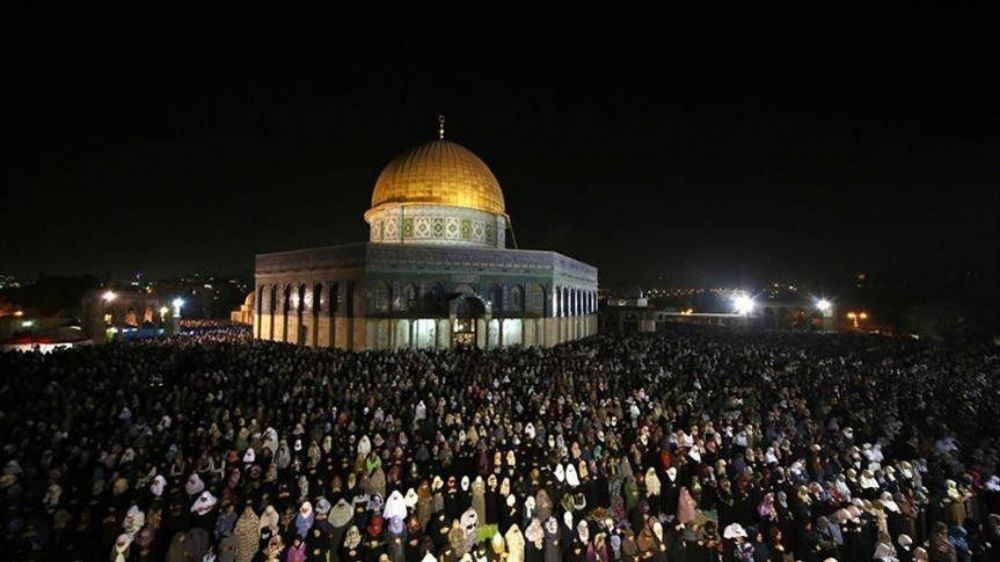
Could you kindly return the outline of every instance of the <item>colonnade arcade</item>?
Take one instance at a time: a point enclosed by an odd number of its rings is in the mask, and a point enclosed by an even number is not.
[[[257,338],[307,345],[329,347],[351,347],[353,325],[349,320],[355,316],[357,304],[355,294],[356,283],[352,281],[336,281],[331,282],[266,284],[258,285],[256,292],[254,322],[254,333]]]
[[[539,283],[485,283],[478,287],[466,284],[446,286],[440,283],[420,283],[380,280],[371,281],[364,285],[354,280],[325,282],[286,282],[257,285],[254,302],[254,333],[257,338],[314,346],[358,349],[445,348],[455,345],[474,345],[483,349],[518,345],[551,345],[596,333],[597,291],[577,287]],[[460,297],[473,296],[483,304],[472,315],[459,313]]]

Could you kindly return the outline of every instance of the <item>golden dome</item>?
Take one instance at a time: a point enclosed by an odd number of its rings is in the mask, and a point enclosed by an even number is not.
[[[434,140],[406,151],[395,158],[383,169],[376,183],[372,197],[372,208],[385,203],[417,203],[446,205],[474,209],[499,214],[505,214],[503,193],[494,175],[482,160],[470,151],[458,144],[444,140]]]

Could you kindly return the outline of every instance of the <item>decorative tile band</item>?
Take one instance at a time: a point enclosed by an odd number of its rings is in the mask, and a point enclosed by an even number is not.
[[[473,209],[438,205],[417,205],[383,204],[365,213],[365,220],[370,224],[370,241],[377,243],[416,244],[433,244],[501,248],[505,246],[506,216]]]

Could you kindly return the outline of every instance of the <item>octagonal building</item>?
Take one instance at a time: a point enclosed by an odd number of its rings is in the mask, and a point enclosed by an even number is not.
[[[255,292],[249,300],[254,336],[261,339],[352,350],[376,350],[406,348],[439,349],[460,346],[491,348],[510,346],[550,346],[597,333],[597,268],[555,252],[505,248],[510,223],[499,182],[481,158],[462,146],[444,139],[443,120],[439,138],[401,153],[383,169],[374,186],[371,207],[363,214],[370,231],[369,242],[257,255],[255,269]]]

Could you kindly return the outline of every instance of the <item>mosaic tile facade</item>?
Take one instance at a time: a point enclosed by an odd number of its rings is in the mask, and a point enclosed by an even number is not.
[[[375,243],[468,245],[503,248],[505,244],[506,220],[504,216],[467,208],[426,205],[405,205],[383,204],[377,209],[371,210],[365,215],[370,224],[370,241]]]

